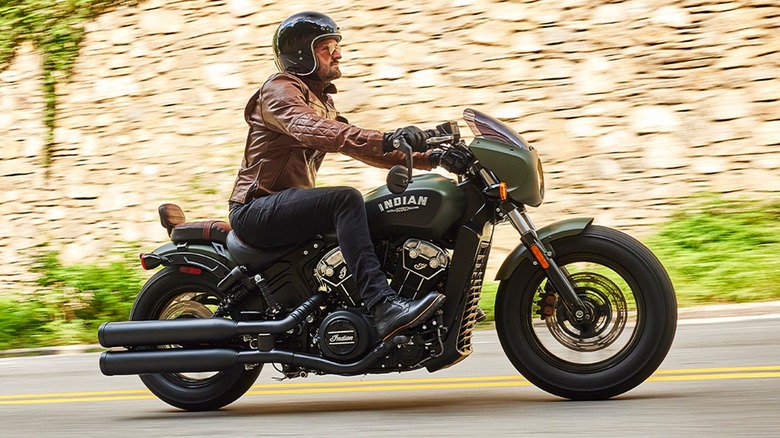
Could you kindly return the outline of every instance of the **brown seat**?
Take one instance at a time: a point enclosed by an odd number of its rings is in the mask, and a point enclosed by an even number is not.
[[[229,223],[221,220],[211,220],[190,222],[186,222],[185,216],[181,208],[176,204],[162,204],[158,209],[162,226],[167,230],[169,235],[174,243],[197,241],[204,242],[209,242],[214,241],[225,244],[227,239],[227,235],[231,230]]]

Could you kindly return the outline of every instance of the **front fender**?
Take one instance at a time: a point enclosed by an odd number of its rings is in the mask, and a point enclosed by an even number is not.
[[[149,256],[158,260],[164,266],[187,266],[196,267],[211,273],[219,278],[223,278],[236,266],[236,262],[232,258],[223,246],[218,244],[188,244],[184,246],[177,245],[173,243],[169,243],[155,249],[151,254],[142,254],[142,257]]]
[[[559,239],[579,234],[593,222],[594,218],[575,218],[561,221],[550,224],[537,230],[537,234],[542,243],[546,245]],[[532,259],[533,255],[529,253],[526,247],[521,243],[509,254],[498,271],[495,280],[504,280],[508,279],[524,258]]]

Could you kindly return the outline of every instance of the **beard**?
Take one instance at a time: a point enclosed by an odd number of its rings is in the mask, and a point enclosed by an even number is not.
[[[317,70],[317,74],[320,80],[324,82],[330,82],[341,77],[342,74],[339,67],[338,63],[324,64],[320,63]]]

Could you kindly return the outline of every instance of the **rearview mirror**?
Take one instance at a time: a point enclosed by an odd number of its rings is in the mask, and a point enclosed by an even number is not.
[[[401,165],[394,165],[388,173],[386,181],[388,190],[394,194],[399,194],[404,192],[407,188],[409,184],[408,169]]]

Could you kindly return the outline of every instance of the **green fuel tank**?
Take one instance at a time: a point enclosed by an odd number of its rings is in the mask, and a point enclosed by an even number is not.
[[[435,239],[442,237],[459,218],[463,215],[466,203],[465,194],[453,181],[435,173],[414,176],[406,191],[400,194],[393,194],[384,186],[374,190],[365,196],[365,201],[369,226],[372,234],[393,234]]]

